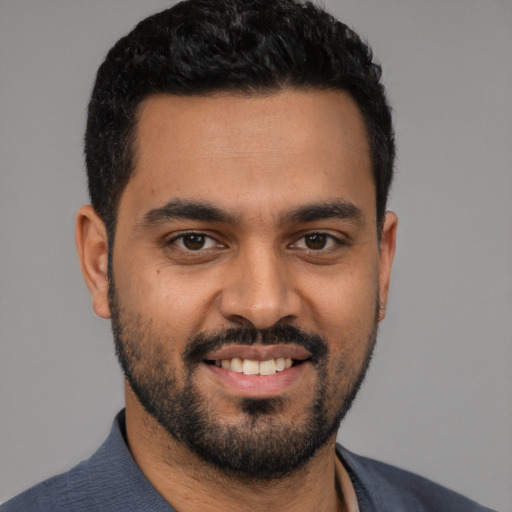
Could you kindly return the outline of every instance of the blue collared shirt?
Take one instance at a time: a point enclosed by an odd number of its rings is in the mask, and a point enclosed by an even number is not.
[[[64,474],[58,475],[33,487],[10,500],[0,507],[1,512],[176,512],[174,508],[163,498],[142,473],[132,457],[125,441],[125,414],[122,410],[116,417],[108,438],[92,456]],[[458,494],[417,475],[377,461],[355,455],[337,444],[337,453],[352,481],[358,501],[360,512],[494,512]]]

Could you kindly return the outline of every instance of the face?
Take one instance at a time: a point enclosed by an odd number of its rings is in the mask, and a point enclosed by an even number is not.
[[[269,96],[248,98],[231,95],[186,98],[163,95],[147,99],[140,107],[136,141],[135,171],[120,199],[112,263],[113,277],[109,302],[103,291],[95,302],[96,311],[106,317],[110,305],[117,351],[129,383],[143,406],[173,437],[218,467],[247,477],[270,478],[281,476],[301,466],[324,444],[331,441],[362,380],[373,348],[377,326],[386,300],[394,243],[395,219],[388,217],[379,243],[376,225],[375,192],[364,122],[356,105],[344,92],[310,92],[288,91]]]

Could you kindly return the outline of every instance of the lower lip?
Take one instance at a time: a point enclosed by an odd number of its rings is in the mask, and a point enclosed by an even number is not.
[[[247,375],[204,363],[202,365],[216,381],[230,393],[244,397],[251,398],[263,398],[281,395],[289,390],[300,381],[304,374],[312,364],[309,362],[303,362],[288,369],[269,375],[264,376],[260,375]]]

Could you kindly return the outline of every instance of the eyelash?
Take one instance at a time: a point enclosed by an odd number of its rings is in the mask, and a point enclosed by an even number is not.
[[[200,232],[185,232],[173,237],[167,241],[166,241],[165,245],[168,246],[176,245],[182,252],[197,253],[206,251],[202,248],[199,248],[196,250],[185,247],[178,247],[180,246],[176,243],[181,240],[183,242],[187,236],[188,237],[197,236],[198,238],[202,238],[206,241],[213,241],[216,247],[224,247],[224,245],[220,243],[214,238],[206,233]]]
[[[348,245],[346,241],[329,233],[321,231],[307,233],[301,236],[297,241],[290,245],[292,248],[298,245],[300,241],[304,241],[307,244],[305,241],[309,236],[311,240],[311,238],[316,237],[321,237],[327,247],[314,248],[308,247],[303,248],[311,253],[322,252],[326,252],[330,250],[333,250],[338,247]]]

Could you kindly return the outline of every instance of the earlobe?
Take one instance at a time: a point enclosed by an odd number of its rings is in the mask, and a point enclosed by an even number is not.
[[[92,298],[93,309],[97,315],[103,318],[110,318],[110,310],[108,298],[108,238],[105,225],[91,205],[85,205],[80,208],[77,214],[75,229],[75,238],[78,255],[83,276]]]
[[[396,245],[396,238],[398,219],[395,213],[391,212],[387,212],[385,218],[380,241],[379,268],[379,314],[378,318],[379,322],[385,318],[389,289],[392,265],[394,257]]]

